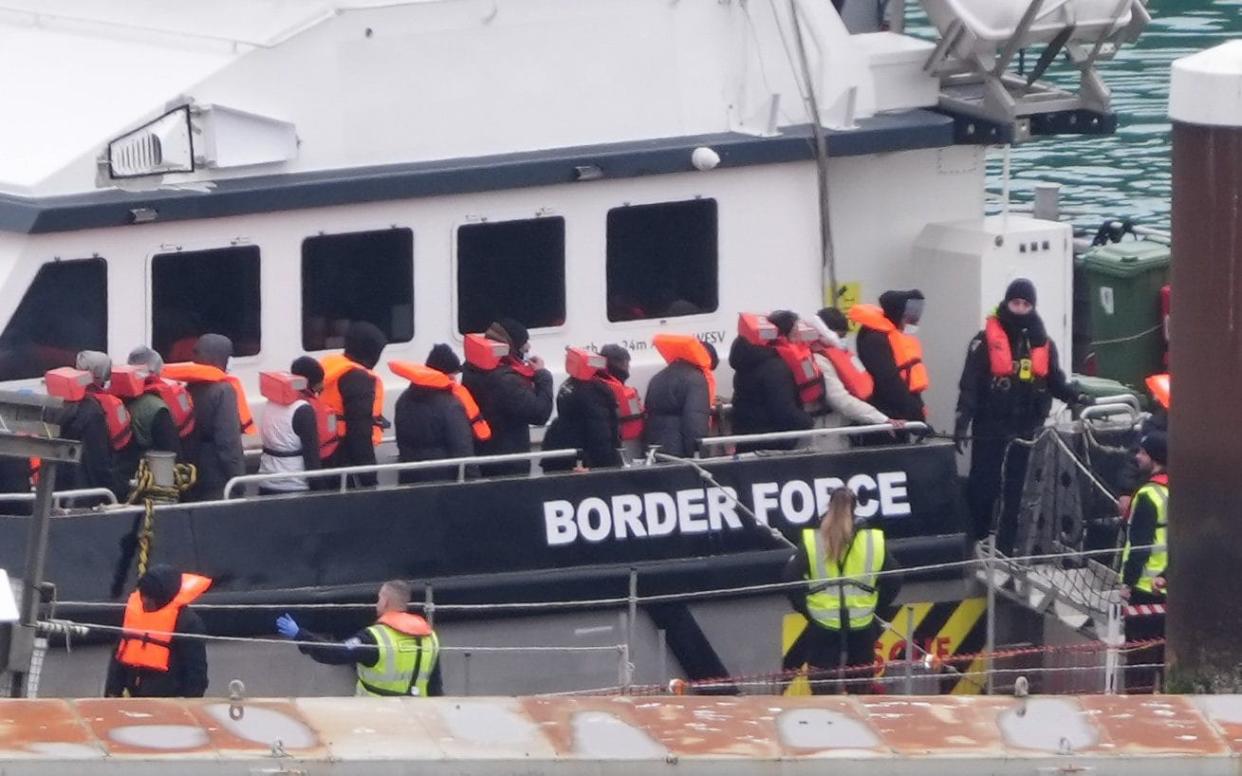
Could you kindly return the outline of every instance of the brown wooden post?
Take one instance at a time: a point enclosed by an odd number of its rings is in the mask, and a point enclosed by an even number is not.
[[[1170,351],[1173,392],[1170,420],[1170,556],[1167,631],[1168,689],[1173,691],[1242,692],[1242,486],[1242,43],[1240,39],[1174,62],[1170,96],[1170,117],[1173,122],[1173,316]]]

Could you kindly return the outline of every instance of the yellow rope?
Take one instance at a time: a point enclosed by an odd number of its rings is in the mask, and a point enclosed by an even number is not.
[[[163,487],[155,484],[153,475],[146,459],[140,460],[136,475],[136,485],[126,502],[130,504],[144,503],[145,512],[138,538],[138,549],[137,573],[140,578],[147,571],[154,529],[154,507],[156,503],[174,503],[180,499],[180,494],[191,488],[195,484],[197,476],[196,468],[190,464],[174,464],[174,482],[172,487]]]

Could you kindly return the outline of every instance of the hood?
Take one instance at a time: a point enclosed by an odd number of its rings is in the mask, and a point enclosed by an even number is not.
[[[233,343],[229,338],[223,335],[214,333],[210,333],[201,335],[194,346],[193,356],[195,363],[216,367],[227,372],[228,362],[233,354]]]
[[[345,343],[344,352],[347,357],[369,369],[373,369],[379,361],[383,350],[387,343],[386,337],[378,327],[371,323],[364,321],[354,321],[350,326],[345,336]]]
[[[105,385],[110,378],[112,365],[111,358],[105,353],[97,351],[87,350],[79,352],[76,356],[75,363],[76,368],[90,373],[95,384],[99,386]]]
[[[754,344],[742,337],[736,337],[732,344],[729,355],[729,364],[736,371],[745,371],[753,369],[765,361],[772,358],[779,358],[778,354],[770,348]]]
[[[172,601],[181,588],[181,573],[167,565],[154,565],[139,580],[137,584],[138,590],[143,594],[153,599],[157,604],[157,608],[162,608]]]
[[[901,326],[907,302],[913,299],[923,300],[924,296],[917,288],[905,291],[897,290],[887,291],[880,295],[879,303],[886,317],[897,326]]]
[[[818,336],[819,343],[825,346],[840,348],[844,346],[839,335],[830,329],[826,323],[818,315],[806,317],[802,319],[810,324],[815,330]]]

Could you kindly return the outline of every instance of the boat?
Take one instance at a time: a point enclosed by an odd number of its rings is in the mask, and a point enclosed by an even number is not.
[[[29,75],[0,85],[0,100],[13,107],[0,139],[0,190],[0,389],[39,392],[41,375],[86,348],[121,356],[142,343],[177,361],[197,334],[223,332],[236,344],[231,366],[262,413],[259,372],[286,369],[295,356],[335,353],[348,321],[371,320],[389,337],[383,358],[419,361],[435,342],[461,343],[501,314],[522,319],[558,378],[558,352],[618,342],[630,350],[639,389],[662,365],[651,337],[672,330],[723,346],[734,337],[738,313],[867,303],[889,288],[920,287],[929,301],[921,334],[931,378],[927,432],[950,423],[963,347],[1010,278],[1032,277],[1053,339],[1071,342],[1070,225],[986,208],[987,148],[1046,136],[1108,134],[1116,121],[1096,65],[1139,34],[1149,18],[1141,1],[1068,0],[1033,16],[1021,2],[926,0],[938,44],[900,33],[901,3],[852,3],[845,22],[830,3],[630,0],[368,0],[87,3],[83,0],[9,0],[0,11],[0,61]],[[495,692],[533,691],[616,678],[619,630],[645,656],[671,654],[689,677],[737,674],[773,665],[771,644],[731,645],[730,632],[779,633],[781,593],[747,598],[727,591],[774,582],[799,532],[843,484],[863,493],[865,515],[880,519],[910,574],[909,599],[961,608],[973,583],[960,563],[971,555],[952,444],[921,432],[910,442],[832,452],[733,455],[728,439],[708,440],[698,459],[671,462],[640,456],[619,470],[404,486],[392,484],[392,443],[381,447],[381,488],[278,497],[249,496],[242,477],[220,502],[155,506],[152,559],[214,577],[205,617],[214,634],[268,636],[278,607],[303,608],[310,623],[334,630],[354,621],[380,581],[410,578],[448,632],[483,646],[543,639],[600,650],[588,657],[501,656],[484,668],[448,656],[448,682]],[[135,571],[127,548],[143,520],[140,506],[67,509],[53,519],[46,578],[55,585],[55,613],[82,626],[116,624]],[[253,670],[269,645],[243,642],[213,645],[213,688],[242,673],[256,692],[344,691],[344,683],[311,686],[302,670]],[[41,692],[71,695],[94,691],[105,629],[92,647],[53,640]],[[21,569],[28,518],[0,517],[0,568]],[[1082,76],[1077,92],[1041,80],[1063,52]],[[1017,49],[1040,45],[1046,54],[1027,77],[1010,73]],[[620,660],[627,682],[660,675],[657,659]],[[640,596],[692,596],[616,618]],[[389,408],[406,383],[385,372]],[[958,640],[982,630],[975,604]]]

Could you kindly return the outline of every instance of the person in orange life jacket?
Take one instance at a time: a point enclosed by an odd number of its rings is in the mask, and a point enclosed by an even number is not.
[[[113,653],[108,669],[104,695],[110,697],[203,697],[208,686],[208,667],[204,639],[169,637],[160,634],[167,633],[189,636],[206,634],[203,621],[188,605],[210,586],[210,580],[196,575],[181,573],[166,565],[154,565],[140,578],[126,608],[123,626],[126,630]]]
[[[713,345],[687,335],[683,337],[674,335],[668,350],[660,350],[669,364],[653,376],[648,385],[645,400],[644,444],[648,447],[658,446],[661,453],[681,457],[691,457],[697,452],[699,441],[710,434],[715,401],[715,382],[713,374],[709,385],[708,374],[714,371],[720,361]]]
[[[118,477],[115,462],[115,453],[130,443],[132,436],[127,412],[120,400],[105,393],[104,389],[111,375],[112,363],[109,355],[96,351],[82,351],[76,355],[75,368],[90,373],[92,382],[87,388],[85,397],[75,402],[66,402],[62,410],[60,435],[64,438],[79,441],[82,445],[81,458],[76,466],[61,468],[63,479],[58,479],[58,489],[107,488],[120,496],[125,495],[126,483]]]
[[[617,406],[620,441],[622,447],[634,458],[642,454],[642,441],[645,413],[641,398],[636,388],[629,386],[631,355],[625,348],[616,344],[607,344],[600,349],[599,354],[606,359],[607,369],[600,376],[601,381],[608,387]]]
[[[832,428],[850,425],[871,425],[888,423],[899,429],[905,426],[905,420],[890,418],[867,401],[874,393],[874,381],[862,366],[861,362],[845,343],[848,332],[848,318],[837,308],[824,308],[808,320],[819,335],[819,339],[813,346],[815,360],[823,377],[827,405],[830,411],[819,422],[821,427]],[[824,437],[814,443],[817,449],[844,449],[848,447],[848,439],[841,437]]]
[[[197,480],[195,486],[183,495],[183,501],[202,501],[220,499],[228,479],[246,473],[242,442],[242,423],[236,390],[227,380],[205,380],[189,381],[188,387],[195,413],[195,431],[184,442],[185,458],[197,468]],[[193,363],[226,373],[233,353],[233,342],[224,335],[209,333],[200,336],[193,350]]]
[[[894,349],[894,332],[913,338],[924,308],[925,298],[917,288],[909,291],[889,290],[880,295],[878,312],[872,305],[854,305],[848,317],[861,325],[856,337],[857,356],[873,381],[874,387],[869,403],[890,418],[911,421],[926,421],[926,413],[921,393],[926,387],[926,372],[920,358],[902,357],[907,363],[899,364]]]
[[[319,432],[319,420],[313,402],[323,387],[324,373],[318,361],[308,356],[301,356],[292,362],[289,373],[305,378],[307,386],[302,392],[302,397],[285,406],[269,400],[260,423],[260,435],[263,451],[260,459],[259,472],[264,474],[318,470],[321,466],[321,442]],[[267,495],[308,491],[314,485],[327,488],[332,484],[322,479],[309,481],[301,477],[289,477],[265,481],[260,486],[260,493]]]
[[[326,356],[321,360],[325,374],[324,402],[338,413],[338,422],[345,426],[337,451],[324,463],[328,467],[372,465],[376,463],[375,448],[382,440],[382,431],[391,425],[382,415],[383,403],[383,382],[374,370],[388,341],[379,327],[365,321],[353,321],[346,332],[344,354]],[[358,474],[351,478],[358,486],[373,486],[376,480],[375,474]]]
[[[168,406],[158,393],[149,389],[139,396],[122,399],[130,415],[133,434],[133,442],[116,453],[114,459],[119,483],[126,483],[135,475],[139,462],[148,450],[171,452],[179,456],[181,452],[181,438]],[[139,346],[130,352],[127,361],[128,365],[142,367],[147,372],[146,385],[150,386],[156,383],[164,384],[159,375],[164,363],[162,357],[154,350],[145,346]],[[183,394],[183,402],[190,403],[188,392]]]
[[[782,670],[793,671],[805,664],[822,675],[831,676],[841,666],[861,666],[872,662],[880,624],[873,618],[862,624],[868,609],[872,615],[890,607],[901,589],[900,566],[884,544],[881,553],[867,543],[883,536],[879,523],[860,520],[855,516],[859,498],[847,487],[832,491],[826,513],[820,517],[818,526],[807,526],[797,549],[787,562],[782,573],[782,582],[789,583],[845,577],[874,577],[868,586],[873,590],[847,585],[794,586],[787,594],[791,607],[808,619],[806,628],[783,658]],[[872,673],[853,671],[847,675],[860,681],[845,683],[846,692],[870,693]],[[834,694],[841,691],[838,682],[812,685],[812,694]],[[821,559],[824,563],[822,572],[811,567]]]
[[[376,605],[377,625],[386,626],[397,633],[389,632],[390,637],[413,636],[419,639],[420,646],[426,647],[428,638],[437,645],[430,652],[421,650],[414,667],[415,682],[425,655],[429,654],[434,662],[426,682],[428,697],[442,696],[444,692],[438,652],[438,641],[426,620],[407,611],[412,595],[411,585],[403,580],[391,580],[380,586]],[[338,642],[326,636],[301,628],[292,616],[286,613],[276,620],[277,632],[285,638],[296,641],[321,643],[299,645],[299,651],[318,663],[330,665],[357,665],[360,669],[377,668],[383,657],[374,625],[362,629],[343,642]],[[361,689],[357,694],[373,694]],[[410,695],[415,693],[401,692],[393,694]],[[360,680],[364,672],[360,670]]]
[[[810,429],[814,424],[814,419],[805,409],[794,375],[774,346],[754,343],[739,334],[730,348],[729,362],[734,370],[733,390],[733,431],[738,434],[753,434]],[[778,343],[791,335],[799,320],[794,312],[779,309],[766,317],[776,328]],[[764,449],[781,450],[793,449],[797,444],[796,440],[738,444],[738,453]]]
[[[452,382],[463,367],[460,360],[448,344],[436,344],[427,356],[425,366],[435,372],[417,381],[413,380],[396,401],[394,422],[400,462],[409,462],[470,457],[474,455],[475,435],[465,407],[453,393]],[[400,481],[406,483],[457,480],[457,467],[449,467],[401,472]],[[472,478],[478,476],[478,466],[467,466],[466,475]]]
[[[1068,404],[1089,403],[1088,397],[1080,396],[1059,366],[1056,344],[1048,336],[1036,308],[1036,289],[1030,280],[1019,278],[1010,283],[996,312],[988,318],[985,328],[971,339],[960,381],[954,435],[960,453],[964,448],[968,433],[974,434],[967,494],[977,539],[985,537],[991,528],[998,496],[1002,499],[997,533],[997,548],[1008,555],[1012,550],[1017,531],[1018,510],[1030,448],[1011,444],[1014,439],[1030,440],[1046,422],[1054,397]]]
[[[620,466],[622,462],[619,448],[621,444],[618,406],[612,390],[607,385],[606,380],[628,378],[629,353],[616,345],[607,345],[600,351],[610,350],[613,359],[603,358],[604,367],[590,376],[575,376],[567,363],[568,376],[557,393],[557,415],[552,421],[545,436],[543,446],[544,450],[576,449],[581,451],[581,466],[588,469]],[[544,472],[566,471],[574,467],[574,458],[546,459],[541,462]],[[567,362],[572,356],[567,354]]]
[[[530,427],[546,424],[553,410],[553,380],[550,372],[544,368],[543,360],[537,356],[528,357],[530,345],[527,328],[512,318],[502,318],[489,326],[485,333],[486,339],[507,344],[508,352],[494,369],[486,369],[468,362],[463,369],[462,382],[474,397],[491,429],[491,438],[485,442],[476,440],[475,449],[480,456],[530,452],[531,448]],[[525,461],[511,464],[493,464],[481,467],[482,476],[526,474],[531,470]]]

